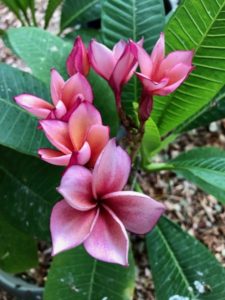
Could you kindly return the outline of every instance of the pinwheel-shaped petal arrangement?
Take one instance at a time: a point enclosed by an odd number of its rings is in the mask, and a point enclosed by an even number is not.
[[[67,169],[62,178],[58,191],[65,198],[54,206],[51,217],[51,230],[53,245],[53,255],[65,250],[75,247],[83,243],[86,250],[89,254],[98,259],[104,261],[124,265],[128,265],[128,255],[129,241],[126,229],[134,233],[143,234],[151,230],[161,215],[164,211],[164,205],[143,194],[131,191],[121,191],[124,187],[129,176],[131,164],[129,156],[121,147],[116,145],[115,139],[111,139],[108,143],[97,160],[93,172],[81,166],[73,166]]]
[[[40,121],[40,125],[44,131],[48,139],[58,150],[48,149],[39,149],[38,153],[42,159],[52,164],[64,166],[68,166],[68,163],[84,165],[88,163],[89,167],[93,167],[100,153],[108,141],[109,139],[109,130],[108,126],[103,126],[101,116],[97,109],[91,104],[83,100],[69,118],[68,122],[64,122],[59,120],[44,120]]]
[[[55,119],[59,120],[68,121],[71,114],[76,108],[78,104],[82,101],[87,101],[92,104],[93,100],[93,96],[92,89],[89,83],[85,77],[80,73],[76,73],[65,82],[58,72],[54,68],[51,71],[51,90],[52,104],[44,100],[33,95],[27,94],[22,94],[15,97],[15,101],[23,108],[31,113],[41,119]]]

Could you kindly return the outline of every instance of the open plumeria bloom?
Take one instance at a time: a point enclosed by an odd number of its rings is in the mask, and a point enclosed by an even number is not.
[[[15,97],[15,101],[23,108],[31,113],[41,119],[55,119],[59,120],[68,121],[71,114],[76,108],[79,103],[84,100],[93,103],[93,96],[92,89],[89,83],[85,77],[81,73],[77,73],[71,77],[65,82],[58,72],[54,68],[51,71],[51,95],[53,104],[46,101],[33,95],[27,94],[22,94]]]
[[[97,109],[91,104],[83,100],[69,118],[68,122],[64,122],[59,120],[44,120],[40,121],[40,125],[44,131],[48,139],[58,150],[48,149],[39,149],[38,153],[43,160],[55,165],[68,166],[70,163],[83,165],[88,163],[89,167],[93,167],[99,155],[109,139],[109,130],[108,126],[103,126],[101,116]]]
[[[164,211],[164,205],[143,194],[131,191],[121,191],[124,187],[128,179],[130,171],[131,165],[130,159],[128,155],[121,147],[116,145],[115,139],[111,139],[103,150],[96,163],[93,172],[81,166],[73,166],[67,169],[62,178],[58,191],[65,198],[54,206],[51,217],[51,230],[53,246],[53,255],[65,250],[75,247],[83,243],[87,252],[94,257],[105,262],[116,263],[123,265],[128,265],[128,258],[129,240],[126,229],[134,233],[143,234],[151,230],[154,226]]]

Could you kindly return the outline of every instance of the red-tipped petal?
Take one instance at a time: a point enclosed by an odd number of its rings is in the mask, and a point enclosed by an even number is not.
[[[82,147],[87,137],[88,132],[91,126],[97,124],[102,124],[101,116],[97,109],[91,104],[87,102],[82,102],[75,111],[74,111],[69,120],[69,129],[70,137],[75,149],[78,150]]]
[[[57,105],[58,101],[62,99],[62,93],[64,85],[64,81],[60,74],[54,69],[52,69],[51,72],[51,95],[53,102],[55,106]]]
[[[110,77],[112,73],[116,63],[116,59],[115,59],[112,51],[102,44],[94,40],[92,40],[89,46],[88,52],[89,58],[89,60],[92,66],[96,73],[103,77],[104,79],[109,80]]]
[[[116,145],[115,139],[111,139],[103,150],[96,163],[93,172],[93,181],[92,185],[94,197],[101,197],[109,193],[122,190],[127,182],[129,176],[131,165],[130,157],[128,155],[121,147]]]
[[[129,191],[123,191],[121,192],[115,192],[107,195],[101,200],[108,206],[109,206],[129,231],[139,234],[143,234],[149,232],[156,224],[158,220],[165,210],[165,208],[162,204],[147,196],[143,194],[135,192]]]
[[[92,191],[91,187],[92,177],[92,173],[87,169],[81,166],[70,166],[66,171],[62,177],[60,185],[57,189],[58,191],[64,198],[70,206],[78,210],[83,211],[90,210],[96,206],[96,202],[93,201]]]
[[[50,149],[46,149],[42,148],[38,150],[38,154],[39,154],[41,159],[51,164],[61,166],[67,166],[70,160],[71,156],[71,154],[67,154],[65,155],[61,152],[56,150]]]
[[[101,152],[106,145],[109,140],[109,128],[108,126],[98,125],[92,125],[90,129],[87,136],[87,141],[91,149],[91,158],[89,162],[89,166],[92,167],[94,167],[95,163]]]
[[[46,101],[33,95],[27,94],[22,94],[15,97],[15,99],[16,103],[24,109],[26,110],[37,117],[43,119],[48,117],[48,116],[54,108],[53,105],[52,105]]]
[[[64,122],[56,120],[44,120],[39,122],[46,135],[48,139],[54,146],[65,154],[70,154],[73,150],[73,146],[70,139],[68,127],[68,124]]]
[[[51,216],[50,227],[52,239],[53,248],[52,255],[56,255],[60,252],[73,248],[83,243],[83,242],[89,235],[96,220],[98,214],[98,210],[92,210],[84,212],[79,211],[74,209],[67,204],[66,201],[62,200],[54,205]]]
[[[122,223],[117,217],[107,206],[101,208],[99,215],[88,238],[84,242],[84,246],[87,252],[92,256],[99,260],[107,262],[120,264],[124,266],[128,266],[128,258],[129,240],[125,229]]]

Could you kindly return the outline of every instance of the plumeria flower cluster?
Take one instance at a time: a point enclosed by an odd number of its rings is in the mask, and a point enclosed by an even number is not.
[[[76,39],[72,50],[66,62],[69,79],[65,81],[55,69],[51,69],[51,81],[50,85],[52,104],[34,95],[24,94],[14,97],[17,104],[39,118],[39,126],[55,149],[39,149],[38,153],[43,160],[51,164],[65,167],[60,184],[57,189],[62,198],[53,208],[50,225],[54,255],[82,244],[88,253],[97,259],[107,262],[116,263],[126,266],[128,262],[129,239],[126,229],[131,232],[139,234],[145,234],[153,228],[165,210],[162,204],[144,194],[132,191],[123,191],[130,174],[132,161],[127,152],[120,146],[115,138],[110,138],[110,131],[108,126],[103,125],[101,114],[95,107],[93,103],[93,92],[87,77],[91,68],[108,82],[114,93],[117,110],[122,123],[129,131],[129,125],[126,121],[126,114],[122,111],[121,96],[123,87],[135,73],[139,64],[141,70],[135,74],[140,79],[143,86],[139,108],[139,118],[143,125],[150,115],[153,95],[166,95],[174,91],[185,79],[193,68],[192,63],[193,51],[176,51],[165,57],[164,42],[164,37],[162,33],[150,57],[143,48],[143,40],[137,42],[131,41],[119,41],[112,50],[92,39],[87,49],[80,37]]]

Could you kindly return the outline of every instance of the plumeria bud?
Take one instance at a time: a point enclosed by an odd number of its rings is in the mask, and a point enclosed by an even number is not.
[[[41,119],[52,119],[59,120],[68,121],[69,117],[79,104],[84,100],[91,103],[93,102],[93,96],[92,89],[89,83],[85,77],[80,73],[76,73],[65,82],[58,72],[55,69],[51,69],[51,83],[50,88],[51,90],[52,104],[33,95],[27,94],[22,94],[15,97],[16,103],[29,112]]]
[[[66,63],[67,67],[67,71],[70,76],[71,76],[77,73],[78,72],[85,76],[87,76],[89,72],[90,68],[90,66],[88,58],[87,50],[80,36],[78,36],[75,41],[74,44],[73,48],[70,54],[69,55]]]
[[[94,40],[92,40],[89,46],[88,52],[89,56],[89,60],[92,66],[96,73],[103,77],[109,84],[112,88],[115,94],[117,102],[117,105],[120,105],[120,97],[123,85],[127,83],[135,71],[137,66],[137,59],[133,52],[134,48],[129,41],[128,43],[122,40],[117,43],[113,48],[113,50],[108,49],[107,47],[100,43]]]
[[[89,254],[97,259],[107,262],[120,264],[126,266],[128,265],[128,259],[129,239],[126,230],[139,234],[143,234],[149,232],[156,224],[165,209],[162,204],[143,194],[131,191],[122,191],[128,179],[130,173],[131,163],[129,156],[121,147],[116,145],[115,139],[111,139],[106,145],[98,159],[94,167],[93,172],[81,166],[73,166],[67,169],[62,178],[58,191],[62,195],[64,199],[56,204],[53,209],[51,216],[51,231],[53,246],[53,255],[77,246],[83,243],[84,247]]]
[[[109,129],[107,126],[103,126],[101,116],[97,109],[91,104],[85,101],[84,101],[76,108],[69,118],[68,122],[57,120],[44,120],[40,121],[40,125],[46,135],[46,136],[53,146],[55,146],[56,150],[52,149],[39,149],[38,153],[43,160],[49,163],[56,165],[67,166],[73,164],[83,165],[88,164],[89,167],[93,167],[99,155],[109,139]]]

